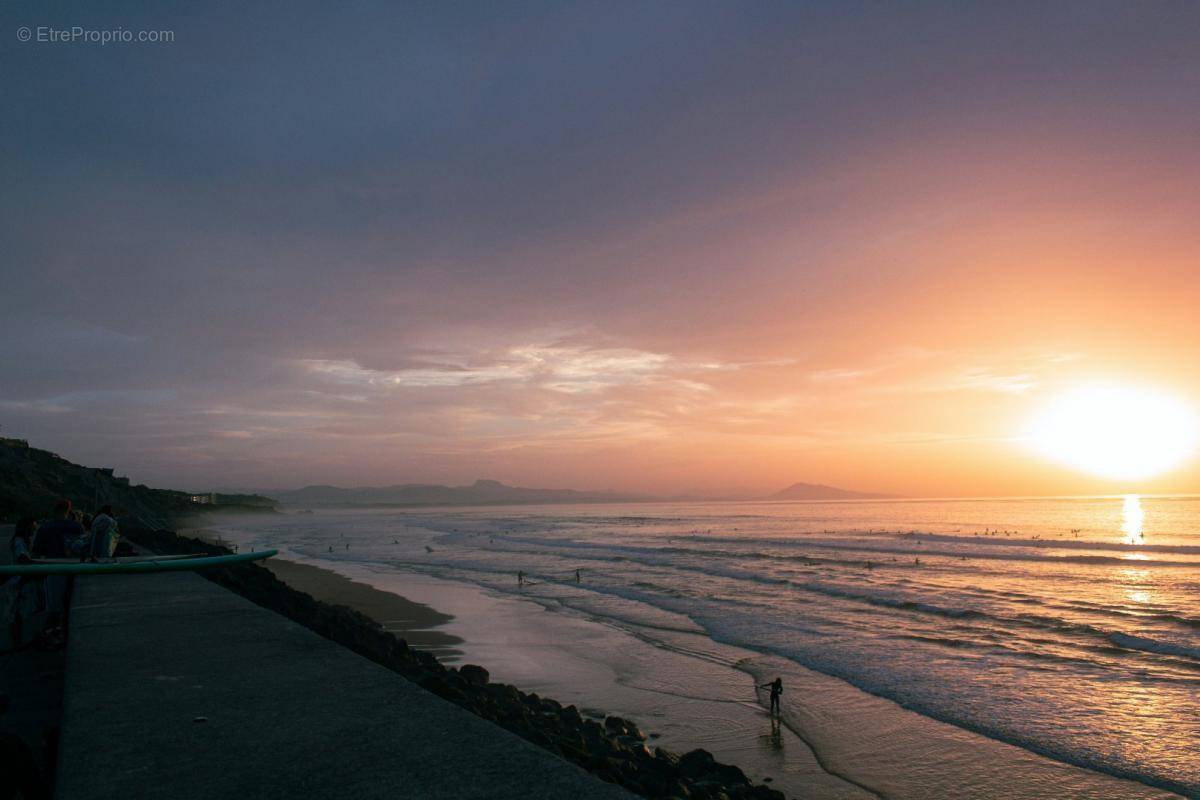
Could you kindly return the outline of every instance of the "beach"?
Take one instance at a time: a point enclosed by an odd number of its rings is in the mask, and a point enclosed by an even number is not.
[[[329,570],[280,558],[273,558],[264,563],[278,578],[294,588],[326,602],[350,607],[379,622],[386,630],[407,641],[410,646],[431,652],[445,662],[462,653],[455,647],[463,640],[438,628],[454,618],[425,604],[414,602],[393,593],[381,591],[365,583],[354,581]]]
[[[281,546],[286,557],[431,607],[450,617],[439,630],[462,639],[449,663],[482,663],[500,680],[579,706],[584,713],[615,713],[635,719],[663,745],[680,752],[698,746],[787,792],[812,797],[1015,797],[1053,794],[1094,798],[1169,797],[1183,772],[1154,756],[1138,768],[1164,776],[1160,786],[1134,780],[1084,753],[1060,758],[1001,736],[981,736],[969,714],[1007,725],[1052,725],[1069,735],[1068,716],[1017,716],[1002,686],[970,704],[954,698],[1006,674],[1014,692],[1038,692],[1065,667],[1024,678],[1013,669],[1011,647],[1022,642],[1020,628],[985,661],[977,649],[951,640],[981,628],[994,638],[1005,617],[989,609],[981,582],[1011,560],[1029,580],[1071,569],[1076,581],[1093,580],[1096,553],[1060,536],[1064,562],[1042,545],[987,537],[926,530],[920,543],[906,530],[791,534],[796,519],[781,510],[710,505],[451,511],[334,511],[215,526],[226,539],[250,546]],[[773,734],[765,713],[765,695],[753,687],[777,676],[784,677],[783,730]],[[927,695],[964,721],[951,725],[894,690],[914,687],[940,691]],[[988,507],[979,514],[1007,513],[1026,525],[1033,515],[1092,513],[1084,505],[1067,508]],[[1179,658],[1125,648],[1121,657],[1171,671]],[[966,571],[972,595],[954,598],[949,583]],[[1056,648],[1077,647],[1084,631],[1071,628]],[[1113,511],[1119,531],[1122,501],[1104,501],[1097,508]],[[1072,694],[1048,696],[1069,714]],[[922,513],[962,515],[962,509],[929,508]],[[515,581],[518,568],[531,578],[524,588]],[[1045,658],[1036,651],[1020,658],[1036,663]],[[1022,613],[1029,614],[1032,598],[1021,598]],[[1159,547],[1190,548],[1164,539]],[[961,613],[951,604],[971,602]]]

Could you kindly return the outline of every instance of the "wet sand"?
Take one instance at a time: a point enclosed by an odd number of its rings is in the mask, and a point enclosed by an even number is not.
[[[454,646],[462,643],[461,638],[436,629],[454,618],[431,607],[344,577],[328,570],[272,557],[264,563],[278,578],[296,589],[326,602],[348,606],[381,623],[388,631],[405,640],[413,647],[429,651],[440,657],[460,655],[460,651]]]
[[[462,643],[462,638],[437,629],[453,620],[453,616],[440,612],[432,607],[345,577],[329,570],[276,557],[261,562],[283,582],[322,601],[352,608],[379,622],[386,630],[407,641],[410,646],[428,651],[441,658],[460,656],[461,652],[456,646]],[[200,528],[179,530],[179,534],[215,543],[223,543],[216,531]]]

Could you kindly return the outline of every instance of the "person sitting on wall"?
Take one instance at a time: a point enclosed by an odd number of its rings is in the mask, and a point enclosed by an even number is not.
[[[41,524],[38,528],[32,544],[32,555],[36,558],[68,558],[68,543],[85,535],[83,527],[73,519],[71,503],[68,499],[61,499],[55,504],[52,518]]]
[[[98,558],[111,558],[116,550],[118,541],[120,537],[116,520],[111,505],[103,505],[92,521],[89,555],[92,561]]]
[[[36,520],[30,517],[26,517],[19,520],[15,528],[10,544],[11,562],[15,564],[29,564],[32,560],[32,543],[37,526]]]
[[[9,638],[7,647],[15,649],[25,644],[29,635],[38,633],[25,623],[45,609],[44,578],[32,576],[13,576],[0,584],[0,619],[7,621]],[[18,521],[9,545],[12,564],[28,564],[32,562],[31,551],[32,542],[37,525],[33,518],[27,517]]]
[[[68,543],[85,535],[83,527],[71,517],[71,501],[62,498],[54,506],[54,517],[38,527],[32,546],[32,555],[36,558],[65,558],[69,556]],[[62,635],[66,632],[61,629],[65,622],[65,611],[68,600],[69,575],[47,575],[45,580],[47,615],[47,627],[51,643],[56,646],[61,643]]]

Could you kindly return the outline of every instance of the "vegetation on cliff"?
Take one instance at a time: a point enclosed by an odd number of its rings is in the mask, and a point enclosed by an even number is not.
[[[71,462],[51,452],[32,447],[24,440],[0,437],[0,521],[11,521],[21,516],[46,516],[58,498],[68,498],[78,509],[93,510],[110,503],[121,517],[139,519],[148,526],[164,526],[172,519],[209,510],[271,510],[276,503],[268,498],[252,495],[202,495],[200,503],[189,493],[131,484],[128,478],[115,475],[113,469],[85,467]]]

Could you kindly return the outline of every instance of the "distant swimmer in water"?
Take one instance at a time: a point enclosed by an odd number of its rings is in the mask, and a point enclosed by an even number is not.
[[[783,690],[782,679],[778,677],[773,681],[758,687],[761,689],[770,689],[770,714],[773,716],[778,716],[780,712],[780,697]]]
[[[428,554],[433,552],[433,550],[430,546],[426,545],[425,548]]]

